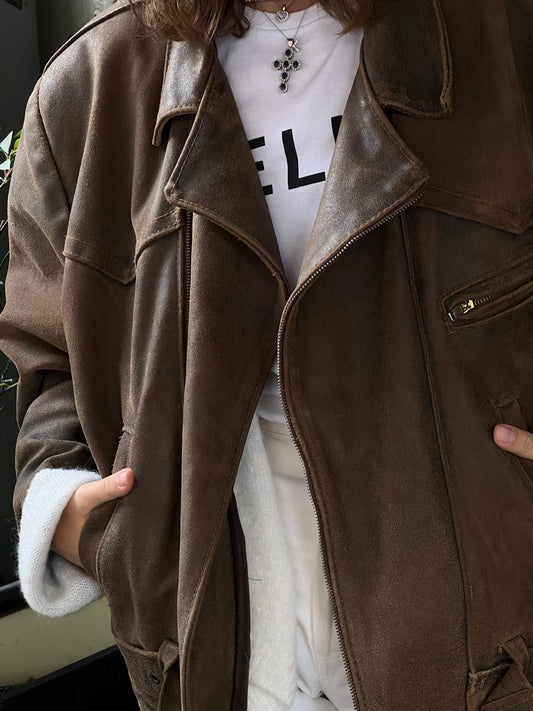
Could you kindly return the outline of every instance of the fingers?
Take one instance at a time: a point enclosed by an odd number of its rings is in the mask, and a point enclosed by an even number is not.
[[[79,541],[82,528],[90,511],[97,506],[111,500],[124,496],[131,491],[134,480],[133,469],[127,468],[99,480],[85,483],[77,488],[64,508],[54,533],[51,546],[52,550],[76,565],[82,566],[79,554]]]
[[[132,489],[134,479],[133,470],[130,468],[125,468],[113,474],[103,478],[99,481],[91,482],[84,484],[77,489],[74,494],[75,500],[73,503],[76,507],[87,512],[98,505],[125,495]]]
[[[494,441],[500,448],[513,453],[520,457],[533,460],[533,434],[529,432],[507,424],[499,424],[494,428],[493,437]]]

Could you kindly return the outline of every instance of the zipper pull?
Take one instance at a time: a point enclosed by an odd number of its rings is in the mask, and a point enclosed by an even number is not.
[[[452,322],[456,321],[456,320],[470,311],[475,308],[475,303],[471,298],[469,301],[463,302],[455,307],[449,312],[448,311],[448,316]]]

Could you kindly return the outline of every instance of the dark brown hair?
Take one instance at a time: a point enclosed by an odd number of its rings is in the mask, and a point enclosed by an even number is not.
[[[204,45],[211,41],[217,34],[233,34],[240,38],[248,28],[248,23],[244,15],[245,0],[130,0],[138,17],[148,28],[165,37],[178,40],[188,40],[198,45]],[[346,32],[363,25],[370,14],[375,0],[321,0],[321,4],[325,11],[340,22]]]

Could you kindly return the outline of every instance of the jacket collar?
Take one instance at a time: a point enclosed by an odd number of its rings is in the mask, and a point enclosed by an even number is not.
[[[410,115],[444,116],[451,111],[451,65],[448,44],[443,17],[437,0],[376,0],[371,19],[365,27],[364,56],[368,76],[378,103]],[[164,125],[174,116],[196,113],[200,106],[210,73],[216,60],[216,52],[212,46],[206,51],[192,47],[186,43],[168,42],[166,65],[153,139],[154,145],[160,145]]]
[[[365,229],[376,217],[385,218],[387,211],[404,202],[427,178],[421,165],[391,129],[381,107],[390,107],[411,115],[442,116],[450,111],[450,65],[442,18],[436,0],[378,0],[372,20],[365,29],[360,69],[347,104],[345,116],[353,114],[356,119],[343,121],[314,231],[305,260],[305,271],[311,270],[349,237]],[[206,51],[194,49],[185,43],[170,42],[168,47],[166,67],[153,143],[160,144],[165,125],[171,118],[185,114],[196,115],[192,129],[166,189],[167,200],[171,203],[204,215],[247,243],[274,271],[283,273],[278,246],[259,178],[228,83],[212,46]],[[358,205],[353,199],[346,177],[356,165],[360,167],[357,182]],[[358,149],[362,130],[366,139],[364,156]],[[390,163],[377,166],[382,154],[388,157]],[[319,229],[330,238],[320,244]],[[373,213],[360,209],[361,205],[372,206]],[[405,35],[397,31],[397,24],[405,28]],[[355,132],[349,128],[357,124],[362,129]],[[375,199],[381,193],[383,200]]]
[[[369,80],[378,103],[383,107],[387,107],[408,115],[432,118],[440,118],[450,114],[452,106],[452,75],[450,53],[444,20],[437,0],[377,0],[369,22],[365,27],[364,38],[365,45],[364,58]]]
[[[205,51],[191,49],[186,43],[170,43],[167,53],[167,65],[153,143],[161,143],[164,126],[171,118],[186,114],[196,115],[190,133],[165,190],[166,197],[170,203],[204,216],[241,239],[268,264],[273,273],[284,275],[277,241],[255,163],[226,77],[218,60],[214,46]]]
[[[170,41],[167,44],[165,66],[160,102],[152,141],[154,145],[160,145],[163,131],[168,121],[177,116],[189,114],[194,114],[198,112],[215,56],[213,50],[205,51],[199,48],[195,48],[184,42],[178,43]]]

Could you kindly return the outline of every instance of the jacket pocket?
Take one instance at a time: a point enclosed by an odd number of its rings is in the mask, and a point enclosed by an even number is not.
[[[80,533],[79,546],[79,554],[83,567],[87,573],[102,585],[98,569],[98,555],[103,542],[111,526],[121,499],[117,498],[97,506],[90,511]],[[117,448],[111,474],[127,466],[132,433],[124,429]]]
[[[495,408],[497,415],[498,422],[514,426],[524,430],[530,430],[531,423],[527,422],[522,409],[518,396],[514,395],[497,404]],[[511,453],[507,453],[515,462],[521,473],[526,475],[533,486],[533,461],[519,457]]]
[[[469,691],[470,698],[466,708],[473,711],[478,708],[482,711],[533,711],[533,689],[529,672],[530,658],[533,648],[528,648],[523,637],[518,635],[502,645],[502,649],[507,653],[511,660],[509,664],[500,665],[493,669],[470,675]],[[487,685],[484,681],[491,680],[499,679],[489,690],[488,695],[484,694],[485,698],[472,704],[473,699],[478,697],[481,690],[485,691]],[[482,703],[479,708],[477,703]]]
[[[482,705],[482,711],[533,711],[533,697],[530,691],[520,691],[499,700]]]
[[[157,651],[149,651],[141,648],[119,639],[115,636],[115,640],[126,664],[132,687],[141,711],[158,711],[165,697],[172,698],[173,709],[179,711],[180,706],[179,679],[179,660],[178,645],[170,639],[165,639]]]
[[[484,276],[460,287],[444,295],[441,300],[441,310],[449,331],[455,331],[492,320],[503,316],[533,299],[533,254],[517,262],[513,262],[502,269]]]

